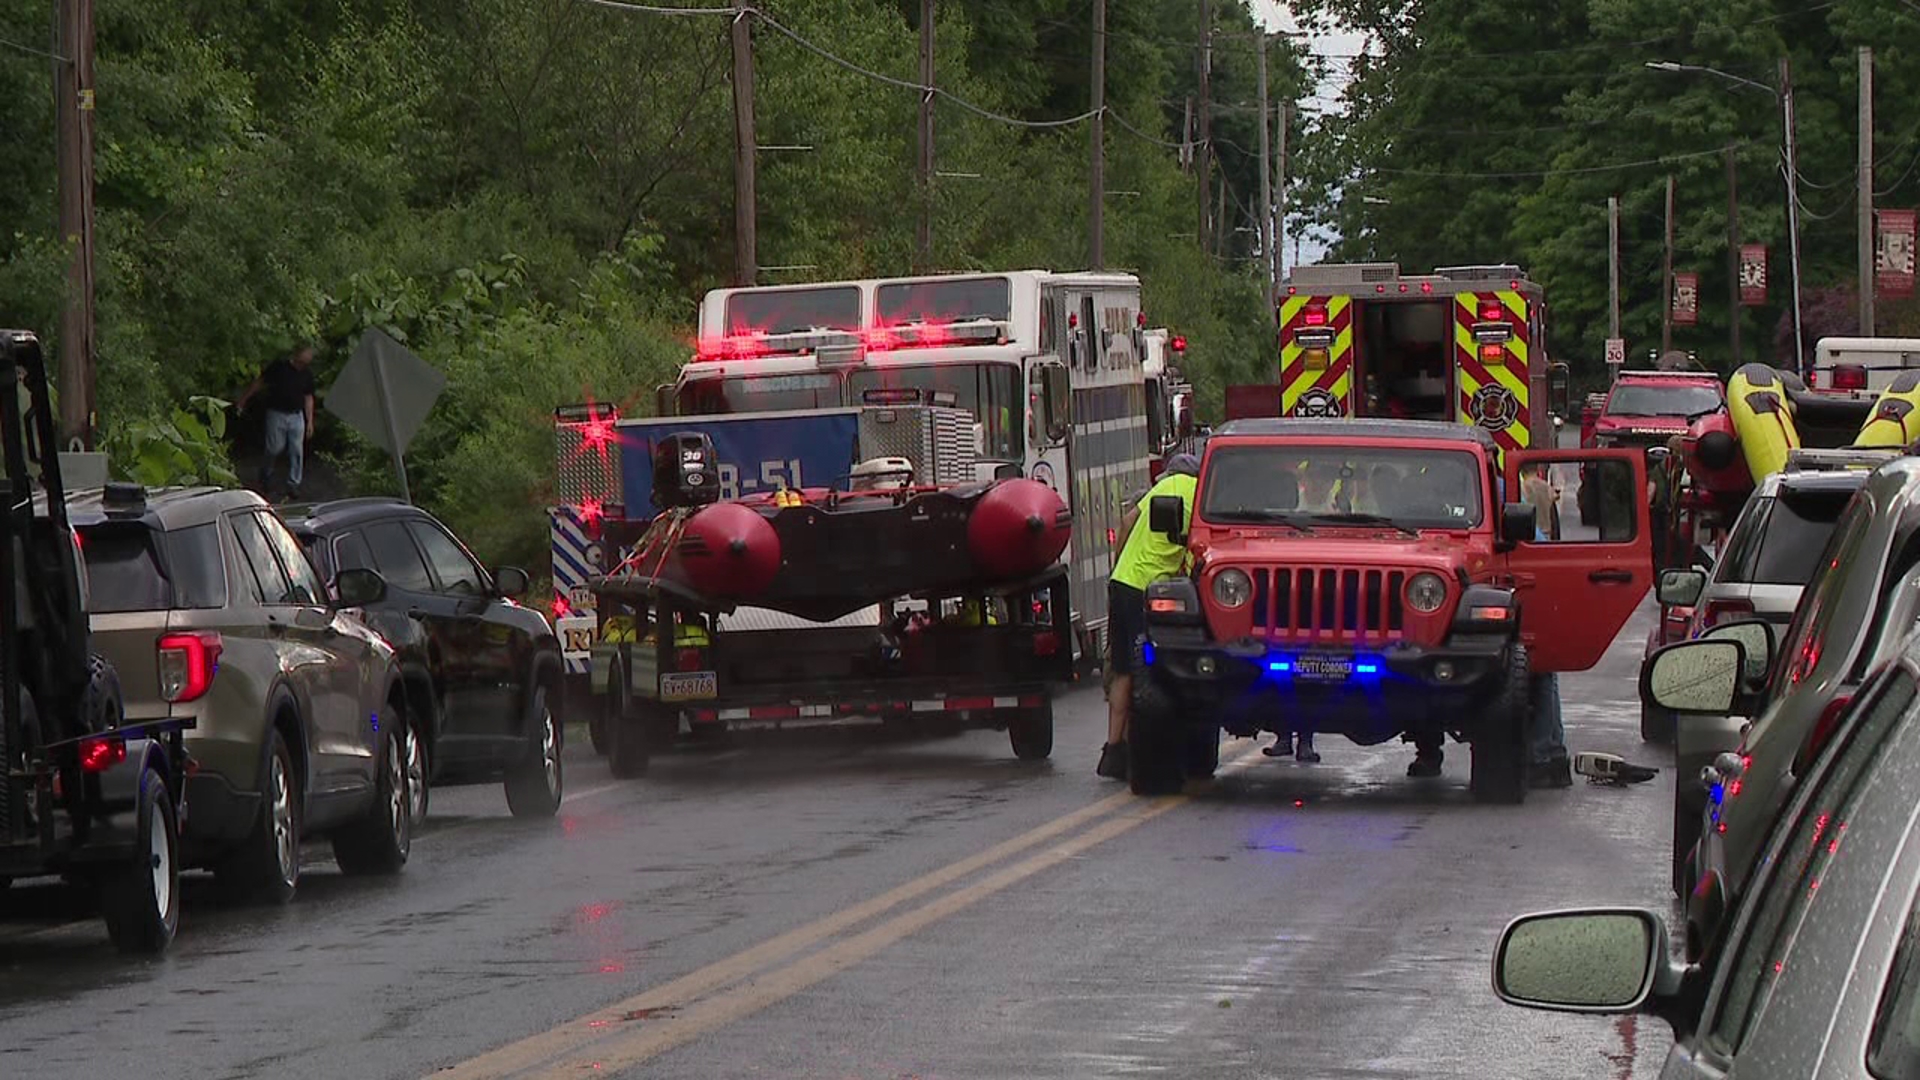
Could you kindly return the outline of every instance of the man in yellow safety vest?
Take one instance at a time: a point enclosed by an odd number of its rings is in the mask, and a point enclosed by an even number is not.
[[[1178,454],[1169,459],[1161,477],[1132,509],[1127,511],[1120,529],[1120,551],[1110,578],[1108,604],[1108,665],[1113,677],[1108,687],[1109,730],[1096,771],[1102,778],[1125,779],[1128,774],[1126,734],[1131,695],[1131,684],[1141,639],[1145,636],[1146,590],[1151,583],[1179,575],[1188,563],[1187,547],[1140,523],[1155,496],[1177,496],[1183,503],[1182,534],[1191,523],[1200,461],[1191,454]]]

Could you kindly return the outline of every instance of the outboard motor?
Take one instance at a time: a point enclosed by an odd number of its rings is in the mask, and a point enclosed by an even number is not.
[[[682,432],[664,436],[653,450],[653,500],[658,510],[667,510],[705,506],[719,501],[720,490],[716,456],[711,437],[702,433]]]

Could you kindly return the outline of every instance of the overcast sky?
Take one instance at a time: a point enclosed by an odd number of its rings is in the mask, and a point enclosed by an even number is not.
[[[1248,0],[1256,19],[1274,31],[1295,31],[1306,30],[1314,35],[1310,43],[1311,50],[1317,53],[1349,55],[1359,51],[1363,42],[1362,36],[1339,27],[1303,27],[1294,18],[1287,3],[1282,0]],[[1296,236],[1293,229],[1289,228],[1283,253],[1289,266],[1295,264],[1294,251],[1297,242],[1299,262],[1312,263],[1324,254],[1324,245]],[[1301,103],[1304,112],[1326,111],[1339,96],[1339,83],[1329,79],[1318,88],[1314,100]],[[1343,70],[1343,65],[1335,64],[1335,71]]]

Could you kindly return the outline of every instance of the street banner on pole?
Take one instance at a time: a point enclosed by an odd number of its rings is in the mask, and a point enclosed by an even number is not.
[[[1768,279],[1768,250],[1765,244],[1746,244],[1741,246],[1739,254],[1739,279],[1740,301],[1743,306],[1760,306],[1766,304]]]
[[[1912,210],[1897,210],[1883,209],[1877,211],[1876,278],[1876,292],[1880,297],[1903,298],[1914,294],[1916,274],[1916,212]]]
[[[1674,293],[1672,299],[1672,324],[1685,326],[1697,325],[1699,293],[1699,275],[1695,273],[1675,273],[1673,277],[1674,285]]]

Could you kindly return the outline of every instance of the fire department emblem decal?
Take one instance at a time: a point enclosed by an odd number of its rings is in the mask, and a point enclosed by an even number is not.
[[[1344,414],[1341,401],[1325,388],[1315,387],[1303,393],[1296,403],[1295,412],[1297,416],[1309,418],[1320,418],[1339,417]]]
[[[1469,415],[1477,425],[1494,432],[1504,431],[1516,422],[1519,408],[1517,399],[1510,389],[1498,384],[1488,384],[1475,391],[1469,401]]]

